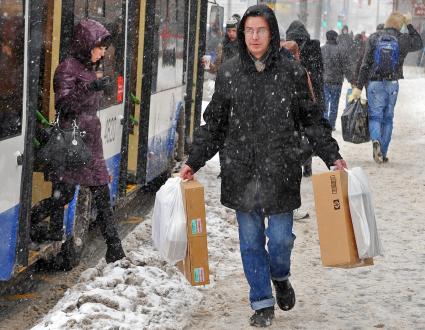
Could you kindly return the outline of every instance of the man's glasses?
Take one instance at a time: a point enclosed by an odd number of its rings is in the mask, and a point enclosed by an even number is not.
[[[244,34],[247,36],[251,37],[256,33],[258,37],[265,37],[269,32],[269,30],[268,29],[264,27],[261,27],[257,30],[256,30],[252,28],[247,28],[244,30]]]

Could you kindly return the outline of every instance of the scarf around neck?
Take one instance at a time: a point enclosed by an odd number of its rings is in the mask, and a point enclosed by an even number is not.
[[[254,62],[255,67],[258,72],[263,72],[266,66],[266,61],[269,56],[271,52],[271,48],[269,45],[269,47],[264,55],[259,59],[256,59],[249,51],[248,53],[250,57]]]

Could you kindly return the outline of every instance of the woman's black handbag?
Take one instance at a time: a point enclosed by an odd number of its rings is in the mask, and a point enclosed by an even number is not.
[[[71,128],[67,129],[60,128],[59,123],[59,115],[58,115],[54,124],[45,130],[49,137],[47,141],[39,150],[36,154],[36,162],[51,169],[60,168],[78,168],[86,166],[91,161],[91,152],[84,143],[83,139],[86,134],[86,131],[80,131],[76,123],[76,120],[74,120]]]

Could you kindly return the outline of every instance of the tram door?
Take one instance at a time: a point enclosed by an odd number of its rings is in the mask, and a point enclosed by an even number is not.
[[[169,169],[171,160],[174,156],[174,150],[177,125],[180,115],[184,113],[184,96],[186,80],[184,65],[185,51],[184,47],[185,31],[185,22],[187,15],[185,4],[182,0],[167,1],[157,0],[155,2],[154,30],[152,47],[153,51],[151,73],[151,91],[149,111],[148,152],[145,178],[147,183]]]
[[[101,67],[97,73],[98,75],[111,77],[114,86],[112,95],[104,95],[101,101],[101,109],[98,113],[101,122],[103,150],[110,177],[110,183],[111,197],[113,201],[118,197],[119,175],[119,169],[121,158],[121,146],[123,126],[125,93],[125,83],[126,21],[127,5],[125,0],[74,0],[74,18],[73,25],[75,25],[82,19],[89,18],[97,21],[103,24],[112,35],[112,44],[107,50]],[[69,45],[62,43],[61,53],[64,54],[68,49]],[[72,26],[68,27],[62,25],[62,29],[65,28],[72,29]]]
[[[0,5],[0,115],[0,172],[1,176],[0,197],[0,280],[8,280],[11,276],[15,259],[20,204],[22,165],[24,150],[26,116],[25,112],[26,104],[26,71],[25,66],[27,53],[25,49],[28,28],[25,16],[26,11],[24,1],[10,0],[1,0]]]
[[[129,138],[128,171],[130,181],[142,184],[148,183],[170,169],[170,162],[174,155],[174,147],[176,143],[176,132],[180,114],[184,115],[184,94],[186,82],[185,44],[187,36],[188,12],[187,2],[180,0],[156,0],[154,1],[141,1],[138,40],[137,75],[135,93],[141,101],[140,107],[135,106],[134,118],[140,124],[131,131]]]

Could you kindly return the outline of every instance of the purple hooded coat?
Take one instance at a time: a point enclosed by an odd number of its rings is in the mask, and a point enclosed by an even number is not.
[[[92,159],[86,167],[74,169],[60,169],[50,174],[51,180],[72,184],[79,184],[87,186],[97,186],[109,184],[109,176],[103,154],[101,134],[101,123],[96,113],[99,109],[100,102],[103,92],[88,91],[87,87],[96,77],[94,65],[91,61],[91,50],[101,43],[106,38],[111,35],[102,24],[92,20],[82,20],[75,28],[70,55],[57,67],[54,77],[55,107],[60,111],[60,127],[69,128],[75,118],[80,130],[87,132],[84,140],[92,155]]]

